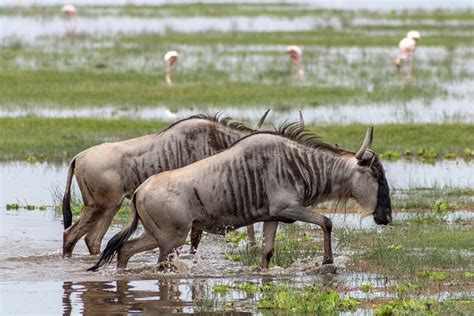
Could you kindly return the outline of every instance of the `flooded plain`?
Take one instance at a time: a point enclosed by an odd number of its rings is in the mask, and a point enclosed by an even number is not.
[[[5,162],[0,164],[0,206],[4,207],[8,204],[18,204],[24,206],[30,205],[41,206],[53,206],[61,200],[66,179],[67,169],[67,164],[59,164],[16,162]],[[433,164],[428,164],[416,161],[385,161],[384,166],[389,184],[392,190],[407,190],[425,188],[450,189],[462,189],[474,187],[474,163],[459,159],[453,161],[443,160],[437,161]],[[74,182],[73,189],[76,187]]]
[[[431,123],[439,124],[465,123],[470,124],[474,123],[474,107],[469,99],[436,99],[426,103],[419,100],[411,101],[405,104],[390,104],[323,106],[280,111],[274,109],[271,115],[273,120],[281,122],[289,118],[296,119],[301,111],[306,123],[318,125],[337,124],[345,125],[352,124],[404,124],[408,123],[417,124]],[[172,109],[164,107],[127,109],[106,106],[99,108],[78,108],[70,109],[34,108],[21,110],[5,109],[0,109],[0,117],[25,117],[32,116],[56,118],[100,118],[109,119],[132,118],[136,119],[172,121],[185,118],[204,111],[197,109]],[[229,108],[224,110],[227,115],[237,120],[257,121],[268,108],[263,107],[249,107],[244,110],[240,108]],[[211,113],[217,113],[219,109],[210,107],[206,110]]]

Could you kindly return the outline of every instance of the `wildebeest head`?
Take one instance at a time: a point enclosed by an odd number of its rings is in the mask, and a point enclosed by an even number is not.
[[[388,185],[383,167],[379,158],[370,148],[373,140],[373,129],[372,127],[367,130],[364,142],[362,146],[355,155],[357,164],[351,190],[352,196],[364,210],[364,214],[368,215],[372,214],[376,223],[386,225],[392,221],[391,203]]]

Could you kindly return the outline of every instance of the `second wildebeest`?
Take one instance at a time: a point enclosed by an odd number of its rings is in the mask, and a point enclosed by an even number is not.
[[[234,120],[217,114],[213,116],[201,114],[192,116],[174,123],[161,132],[115,143],[106,143],[95,146],[84,151],[75,156],[70,163],[63,203],[64,228],[63,243],[63,257],[71,256],[74,246],[81,237],[86,235],[85,242],[91,254],[98,254],[103,237],[125,198],[130,198],[137,187],[151,175],[185,166],[197,161],[215,154],[227,148],[239,139],[256,131]],[[84,202],[84,209],[79,219],[72,225],[72,216],[70,203],[71,197],[71,184],[74,174]],[[201,233],[198,229],[192,231],[192,249],[195,250],[200,240]],[[257,129],[261,127],[269,111],[267,110],[256,125]],[[249,227],[251,235],[253,228]]]
[[[118,251],[117,267],[125,268],[130,257],[136,253],[160,247],[159,263],[167,262],[169,253],[184,244],[189,230],[193,227],[215,234],[224,234],[228,231],[260,221],[264,221],[264,243],[262,251],[262,268],[267,268],[272,255],[277,221],[289,222],[300,221],[316,224],[322,227],[324,235],[324,264],[333,263],[331,240],[332,223],[330,219],[307,207],[328,200],[345,200],[352,198],[368,213],[373,214],[376,224],[388,224],[391,220],[391,205],[388,186],[382,165],[378,157],[370,148],[373,136],[372,128],[368,129],[363,145],[356,153],[328,145],[296,123],[282,124],[276,132],[260,132],[243,138],[223,152],[182,168],[152,176],[137,189],[132,199],[133,218],[127,227],[111,239],[98,261],[90,270],[95,270],[109,263]],[[139,219],[146,230],[138,239],[127,241],[136,229]]]

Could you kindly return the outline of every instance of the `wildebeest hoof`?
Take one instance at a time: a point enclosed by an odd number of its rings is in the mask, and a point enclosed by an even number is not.
[[[172,260],[174,261],[165,261],[157,264],[157,265],[154,270],[160,272],[184,272],[189,271],[189,267],[184,263],[182,261],[176,260]]]
[[[317,270],[319,270],[319,274],[336,274],[337,272],[337,266],[333,264],[324,264]]]
[[[332,264],[334,263],[332,258],[330,259],[324,259],[322,264],[325,265]]]

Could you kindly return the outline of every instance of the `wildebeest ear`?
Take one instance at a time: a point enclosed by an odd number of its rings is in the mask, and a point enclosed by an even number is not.
[[[358,161],[358,165],[368,167],[370,168],[374,162],[376,157],[374,153],[371,151],[369,150],[368,149]]]
[[[271,109],[268,109],[262,116],[256,124],[255,127],[255,129],[260,129],[262,126],[267,116]]]

